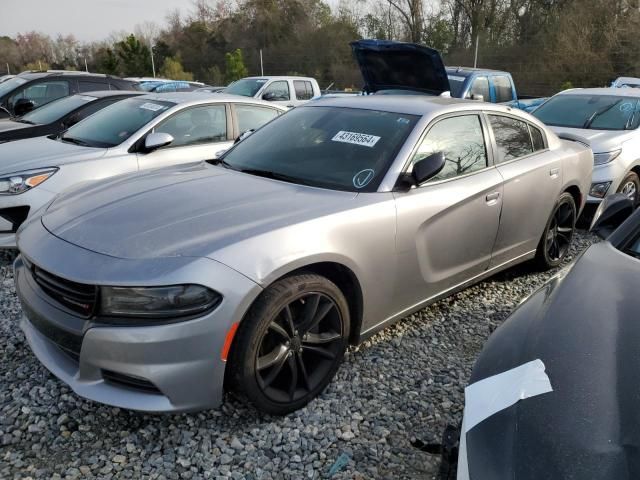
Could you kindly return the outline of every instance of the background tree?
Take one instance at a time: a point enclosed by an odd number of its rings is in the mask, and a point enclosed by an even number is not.
[[[248,70],[244,64],[243,57],[241,48],[234,51],[226,54],[226,81],[229,83],[247,76],[248,74]]]
[[[159,76],[169,79],[176,80],[193,81],[193,74],[189,72],[185,72],[183,67],[178,58],[168,57],[164,60],[163,65],[159,72]]]
[[[122,73],[126,76],[146,76],[151,75],[152,71],[151,64],[150,49],[144,44],[134,35],[132,33],[124,39],[115,44],[115,52],[118,58]]]

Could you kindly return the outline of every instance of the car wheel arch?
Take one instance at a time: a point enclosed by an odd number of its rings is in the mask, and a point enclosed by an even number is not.
[[[579,213],[579,211],[582,204],[582,199],[585,198],[579,187],[576,185],[569,185],[564,188],[563,193],[567,193],[571,194],[574,200],[577,209]]]
[[[341,263],[330,261],[319,261],[294,268],[273,279],[263,286],[263,292],[272,285],[285,278],[303,274],[315,274],[323,276],[332,282],[341,290],[347,301],[349,307],[350,319],[349,344],[355,345],[359,342],[363,316],[363,295],[360,282],[353,270]],[[225,371],[224,390],[228,391],[232,390],[229,382],[233,381],[228,374],[231,370],[228,365]],[[240,322],[244,321],[251,310],[252,306],[261,295],[257,295],[247,306]],[[229,347],[229,358],[233,358],[232,353],[236,344],[235,329],[233,338]]]

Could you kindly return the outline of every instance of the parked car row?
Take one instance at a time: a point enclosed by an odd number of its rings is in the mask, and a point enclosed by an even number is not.
[[[120,407],[153,411],[181,411],[215,407],[221,403],[225,386],[243,392],[257,408],[281,415],[303,406],[323,390],[338,369],[346,348],[425,305],[516,263],[535,258],[544,269],[558,265],[566,256],[577,217],[586,203],[593,164],[592,150],[578,142],[562,140],[538,120],[514,108],[453,98],[385,94],[322,99],[288,110],[271,102],[224,94],[177,93],[137,96],[119,101],[55,136],[7,143],[5,171],[16,171],[4,183],[15,195],[4,195],[6,209],[27,205],[30,211],[17,233],[16,286],[26,314],[21,325],[39,361],[83,396]],[[388,66],[397,60],[387,51],[367,53],[366,85],[402,87],[402,75],[389,75]],[[404,85],[424,92],[436,90],[447,81],[445,69],[434,60],[432,71]],[[417,49],[408,60],[415,65],[425,64],[425,51]],[[283,79],[269,79],[261,88],[268,88]],[[7,245],[16,238],[10,230],[4,238]]]
[[[422,46],[374,41],[352,43],[369,95],[322,98],[287,109],[288,103],[313,97],[319,86],[307,77],[258,77],[239,80],[221,93],[130,93],[75,124],[47,136],[0,144],[0,215],[5,221],[0,244],[21,249],[15,264],[15,284],[25,312],[21,324],[31,348],[43,364],[81,396],[112,405],[146,411],[186,411],[220,406],[225,388],[240,391],[260,410],[280,415],[299,409],[322,392],[339,367],[346,348],[422,307],[518,263],[533,259],[542,268],[558,267],[568,253],[577,219],[588,201],[601,201],[593,193],[594,154],[583,133],[554,132],[553,111],[567,115],[567,108],[554,108],[557,95],[536,110],[537,117],[506,105],[450,97],[450,79],[438,52]],[[627,110],[627,92],[621,90],[622,100],[573,99],[572,114],[587,117],[564,126],[637,128],[634,112]]]

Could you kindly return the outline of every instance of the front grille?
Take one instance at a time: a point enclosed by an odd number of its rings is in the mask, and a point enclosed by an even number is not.
[[[50,297],[58,303],[62,305],[85,318],[90,317],[94,312],[97,301],[97,294],[98,290],[96,286],[78,283],[59,277],[42,269],[38,266],[32,265],[31,270],[34,280],[43,291]]]
[[[152,383],[145,379],[108,370],[101,370],[104,380],[110,383],[129,388],[143,391],[148,393],[161,394],[160,390]]]

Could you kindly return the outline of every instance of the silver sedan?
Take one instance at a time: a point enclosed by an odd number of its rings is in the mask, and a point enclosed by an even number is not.
[[[373,96],[320,100],[291,111],[243,139],[218,160],[122,177],[65,193],[19,231],[18,244],[22,254],[15,263],[17,287],[25,312],[21,325],[32,348],[43,364],[81,396],[120,407],[151,411],[184,411],[219,406],[225,386],[242,391],[258,409],[280,415],[301,407],[322,392],[338,368],[347,344],[360,342],[378,330],[440,298],[517,263],[536,258],[541,267],[558,266],[569,248],[577,216],[586,202],[593,162],[592,151],[581,144],[562,140],[529,114],[500,106],[454,99],[404,96]]]
[[[286,111],[283,107],[244,97],[202,93],[172,93],[147,95],[123,100],[96,113],[58,135],[28,139],[0,145],[0,247],[15,247],[15,232],[25,219],[51,200],[56,194],[75,185],[123,174],[214,158],[216,153],[228,149],[239,135],[246,131],[255,129]]]

